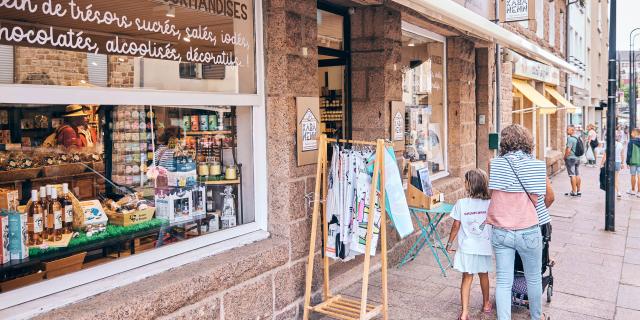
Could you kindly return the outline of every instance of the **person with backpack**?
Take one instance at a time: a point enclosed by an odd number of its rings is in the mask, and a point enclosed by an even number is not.
[[[622,196],[619,190],[619,185],[618,181],[619,173],[624,168],[624,164],[622,160],[625,158],[624,153],[624,146],[622,142],[622,137],[618,136],[616,138],[614,154],[615,156],[615,176],[614,180],[616,195],[619,200]],[[606,152],[601,161],[601,167],[604,167],[606,162]]]
[[[575,127],[571,124],[567,129],[567,140],[564,158],[566,167],[571,183],[571,191],[564,194],[567,196],[576,197],[581,196],[581,180],[579,172],[580,159],[585,153],[584,145],[581,139],[575,136]]]
[[[631,133],[631,138],[627,146],[626,161],[627,165],[629,166],[631,178],[631,189],[628,193],[632,196],[636,195],[636,196],[640,197],[640,128],[634,128]]]

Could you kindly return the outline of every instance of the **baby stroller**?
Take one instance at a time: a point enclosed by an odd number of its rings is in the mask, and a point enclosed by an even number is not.
[[[552,229],[550,223],[541,226],[543,250],[542,255],[542,284],[543,294],[546,289],[547,302],[551,302],[551,298],[553,295],[553,279],[552,268],[556,262],[550,260],[549,255],[549,245],[551,238],[551,233]],[[528,308],[527,285],[524,274],[524,271],[521,259],[516,251],[515,264],[515,272],[512,290],[512,304],[516,306],[523,306]]]

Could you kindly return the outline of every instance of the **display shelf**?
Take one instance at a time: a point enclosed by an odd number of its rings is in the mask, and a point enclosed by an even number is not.
[[[238,179],[234,180],[220,180],[214,181],[215,180],[210,181],[202,180],[200,181],[206,185],[225,185],[236,184],[240,184],[240,180]]]
[[[186,135],[190,136],[209,135],[227,134],[231,134],[232,132],[233,131],[223,130],[221,131],[188,131],[187,130]]]

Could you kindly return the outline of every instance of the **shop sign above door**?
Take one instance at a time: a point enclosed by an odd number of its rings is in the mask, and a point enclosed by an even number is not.
[[[529,20],[535,20],[535,0],[501,0],[500,13],[500,20],[503,22],[507,22]]]
[[[529,79],[540,81],[557,86],[560,82],[560,69],[534,61],[526,58],[513,52],[509,52],[516,57],[514,64],[513,75]]]

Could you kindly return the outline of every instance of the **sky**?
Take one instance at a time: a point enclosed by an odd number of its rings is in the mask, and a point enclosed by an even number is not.
[[[616,46],[618,50],[629,50],[629,33],[635,28],[640,27],[640,20],[638,16],[640,13],[640,0],[617,0],[617,29]],[[635,41],[636,49],[640,48],[640,35],[638,36]],[[639,30],[635,34],[640,34]]]

